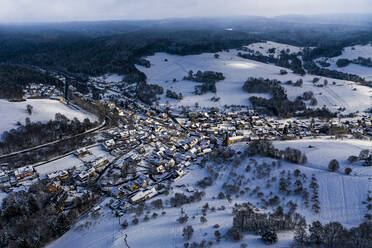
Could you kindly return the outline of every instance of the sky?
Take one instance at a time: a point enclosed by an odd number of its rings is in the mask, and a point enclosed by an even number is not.
[[[177,17],[181,18],[192,17],[244,16],[264,16],[268,17],[291,14],[309,15],[316,14],[355,13],[372,13],[372,0],[0,0],[0,23],[19,22],[50,22],[108,20],[126,20],[161,19]]]

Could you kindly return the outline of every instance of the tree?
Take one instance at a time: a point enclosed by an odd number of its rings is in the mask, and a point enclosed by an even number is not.
[[[234,228],[230,228],[227,233],[227,236],[231,238],[236,241],[238,241],[242,240],[242,235],[240,231],[241,230],[237,230],[239,229],[232,227]]]
[[[322,242],[324,234],[324,230],[323,226],[320,221],[316,221],[311,224],[313,225],[310,225],[309,230],[310,235],[309,236],[309,242],[316,245],[320,245]]]
[[[328,167],[330,171],[334,172],[338,171],[339,167],[340,169],[339,163],[336,159],[332,159],[334,160],[331,160],[328,166]]]
[[[29,115],[31,115],[33,110],[33,106],[32,106],[28,104],[26,107],[26,109]]]
[[[345,240],[346,232],[343,226],[338,222],[331,222],[324,226],[323,244],[324,242],[325,246],[330,248],[343,247],[343,243]]]
[[[346,168],[345,169],[345,174],[350,175],[352,171],[352,169],[348,167]]]
[[[124,221],[121,225],[122,229],[126,229],[128,226],[128,222],[129,221],[125,220]]]
[[[55,224],[55,231],[57,235],[61,235],[67,231],[68,231],[70,227],[69,227],[71,223],[70,222],[67,217],[63,214],[59,215]]]
[[[350,64],[350,60],[346,59],[338,59],[336,63],[337,66],[340,67],[345,67]]]
[[[310,105],[312,106],[316,106],[318,103],[316,98],[312,98],[310,101]]]
[[[350,155],[352,156],[349,156],[347,160],[348,160],[350,164],[357,162],[359,158],[356,156]]]
[[[159,209],[163,208],[163,203],[161,199],[158,199],[153,201],[152,200],[151,205],[152,205],[156,208]]]
[[[136,225],[139,223],[139,219],[138,218],[134,218],[132,221],[133,224]]]
[[[303,188],[303,186],[301,180],[297,179],[294,184],[295,184],[296,188],[295,186],[294,193],[298,195],[302,194]]]
[[[261,238],[265,243],[270,244],[274,244],[278,242],[278,237],[276,232],[271,230],[266,230],[262,233]]]
[[[279,192],[283,194],[287,192],[287,185],[286,181],[284,177],[281,177],[279,181]]]
[[[297,225],[295,230],[294,239],[297,243],[301,244],[305,244],[308,240],[308,236],[306,230],[306,222],[303,218],[298,225]]]
[[[191,225],[189,225],[183,228],[183,236],[186,240],[190,240],[192,237],[194,230]]]
[[[361,151],[359,155],[359,159],[364,160],[368,158],[369,156],[369,150],[367,149],[365,149]]]
[[[188,215],[186,214],[178,218],[178,222],[181,224],[183,224],[187,223],[188,219]]]
[[[303,81],[304,80],[301,79],[297,80],[295,84],[293,85],[297,87],[302,87],[303,83]]]
[[[207,221],[206,217],[202,216],[200,218],[200,222],[204,224],[204,223],[208,222]]]
[[[216,241],[219,242],[220,242],[221,236],[221,232],[220,234],[219,230],[217,230],[214,232],[215,238],[216,236]]]
[[[28,126],[31,124],[31,121],[29,117],[26,117],[25,120],[25,125]]]

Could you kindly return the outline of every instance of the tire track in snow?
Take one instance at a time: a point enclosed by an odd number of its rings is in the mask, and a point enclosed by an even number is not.
[[[345,105],[342,107],[346,107],[348,108],[350,107],[348,103],[334,91],[334,90],[327,86],[328,87],[324,87],[325,90],[340,103],[342,104],[340,105]]]
[[[323,102],[327,103],[324,105],[333,106],[335,105],[329,101],[331,100],[329,100],[326,96],[325,97],[323,93],[321,96],[321,97],[323,100]]]
[[[344,176],[341,176],[342,185],[341,190],[342,188],[342,203],[343,205],[342,214],[345,219],[344,224],[349,224],[349,221],[347,211],[346,197],[345,192],[345,185]]]

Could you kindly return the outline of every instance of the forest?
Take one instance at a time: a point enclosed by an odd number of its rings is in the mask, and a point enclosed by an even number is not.
[[[295,116],[306,117],[313,117],[328,118],[336,116],[325,107],[315,109],[307,108],[303,100],[307,99],[303,97],[297,97],[294,101],[290,101],[287,96],[284,89],[281,85],[281,82],[277,80],[272,80],[260,78],[250,78],[243,84],[243,90],[250,93],[268,93],[273,97],[269,99],[253,96],[249,98],[254,108],[259,112],[265,114],[278,116],[287,118]]]
[[[4,64],[0,64],[0,98],[13,99],[17,99],[22,98],[23,94],[22,89],[27,85],[31,83],[42,83],[46,85],[53,85],[62,89],[63,83],[54,77],[51,76],[46,73],[28,66],[29,67],[14,65]]]
[[[92,22],[53,24],[23,26],[19,25],[0,25],[0,62],[2,66],[10,64],[26,66],[36,66],[43,69],[61,72],[80,81],[86,81],[89,76],[96,76],[108,73],[115,73],[126,75],[126,80],[134,82],[146,82],[146,76],[135,67],[136,63],[143,64],[142,57],[159,52],[182,55],[198,54],[208,52],[216,52],[227,49],[236,48],[256,42],[268,40],[306,47],[317,47],[306,54],[307,61],[323,56],[333,57],[339,55],[343,47],[355,44],[364,44],[372,39],[372,33],[368,25],[347,26],[338,24],[319,24],[294,21],[289,18],[271,19],[254,17],[231,19],[206,19],[202,18],[171,20],[165,24],[158,21],[151,21],[133,22],[119,21],[106,23]],[[277,62],[292,69],[298,73],[303,73],[300,61],[295,60],[289,55],[283,54],[281,60]],[[13,85],[10,75],[3,76],[4,80]],[[228,24],[233,30],[225,30]]]

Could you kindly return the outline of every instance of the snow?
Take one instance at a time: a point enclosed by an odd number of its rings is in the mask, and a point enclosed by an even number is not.
[[[290,55],[291,54],[297,54],[303,50],[303,48],[295,46],[280,43],[269,41],[265,42],[254,43],[249,45],[245,47],[256,52],[258,52],[265,56],[269,56],[271,55],[276,58],[280,56],[281,51],[288,51]],[[275,53],[270,53],[267,51],[271,48],[275,48]]]
[[[81,121],[88,117],[92,121],[96,121],[97,119],[94,115],[71,108],[64,104],[56,100],[44,99],[28,99],[27,101],[19,102],[9,102],[9,101],[0,99],[0,114],[1,118],[0,127],[0,134],[4,132],[17,127],[16,123],[19,122],[22,124],[25,124],[25,118],[28,117],[30,118],[31,122],[46,122],[50,120],[55,118],[55,113],[60,113],[64,115],[70,119],[77,118]],[[30,116],[26,109],[27,104],[33,106],[32,114]]]
[[[371,58],[372,58],[372,42],[371,44],[363,45],[358,45],[350,47],[346,47],[344,48],[341,56],[338,57],[340,58],[357,59],[358,57]]]
[[[343,172],[346,167],[351,167],[353,170],[352,175],[361,176],[372,176],[372,172],[371,168],[362,166],[358,164],[360,166],[354,166],[349,163],[347,159],[350,155],[358,156],[361,150],[366,149],[371,149],[372,145],[372,141],[352,140],[336,140],[328,138],[316,139],[309,139],[305,139],[292,141],[277,141],[273,142],[276,147],[283,150],[287,147],[295,148],[302,151],[308,158],[308,162],[306,166],[322,170],[328,170],[328,165],[330,160],[334,159],[338,160],[340,167],[339,171]]]
[[[327,87],[317,87],[313,85],[312,80],[315,76],[311,75],[305,75],[304,77],[294,74],[287,69],[288,75],[280,75],[279,71],[284,68],[241,58],[237,56],[238,50],[219,52],[219,59],[214,58],[214,54],[206,53],[198,55],[180,56],[163,53],[157,53],[153,56],[147,58],[151,64],[151,68],[146,68],[141,66],[137,66],[139,70],[143,71],[146,75],[150,84],[158,84],[164,88],[164,94],[160,96],[160,103],[164,105],[167,101],[174,106],[182,106],[180,105],[193,106],[197,101],[200,107],[221,107],[225,105],[250,105],[249,98],[254,95],[269,98],[269,94],[250,94],[242,90],[243,83],[250,77],[260,77],[279,80],[283,82],[290,80],[294,82],[302,78],[304,82],[302,87],[296,87],[283,84],[287,92],[288,97],[291,101],[306,91],[313,91],[318,103],[316,107],[321,108],[324,104],[332,111],[336,112],[338,108],[343,107],[347,109],[344,113],[367,110],[371,105],[372,89],[359,85],[353,82],[320,77],[322,82],[326,78],[329,83]],[[200,83],[182,80],[191,69],[195,72],[199,70],[206,71],[210,70],[224,73],[226,80],[215,83],[217,90],[216,94],[209,92],[203,95],[193,95],[194,87]],[[184,98],[180,101],[166,97],[165,94],[167,89],[180,93],[181,92]],[[220,97],[220,102],[215,102],[211,101],[211,97]],[[173,82],[174,77],[178,82]],[[336,81],[336,86],[331,83]]]
[[[301,198],[294,195],[282,197],[282,205],[286,210],[285,203],[291,200],[298,205],[297,211],[306,218],[308,223],[319,219],[322,223],[338,221],[349,228],[360,224],[364,219],[366,208],[362,203],[366,198],[367,191],[372,189],[371,180],[367,171],[350,175],[329,172],[326,168],[330,159],[335,157],[343,167],[346,159],[349,155],[357,155],[362,149],[371,147],[371,141],[347,140],[329,140],[325,138],[294,141],[286,141],[274,142],[275,146],[283,149],[288,146],[303,150],[308,157],[309,162],[303,165],[292,164],[282,161],[282,167],[272,169],[271,176],[280,177],[280,170],[291,170],[300,169],[308,178],[306,185],[307,189],[312,174],[315,174],[318,181],[321,212],[317,215],[309,208],[305,207]],[[74,227],[58,240],[50,244],[49,248],[59,248],[75,246],[82,247],[125,247],[124,236],[128,236],[127,241],[131,247],[183,247],[183,243],[186,242],[182,236],[182,230],[186,225],[179,224],[177,220],[180,215],[180,208],[172,208],[166,205],[164,210],[150,210],[148,223],[143,220],[144,216],[138,217],[140,221],[138,225],[131,224],[135,214],[125,214],[121,218],[121,223],[125,218],[130,226],[124,230],[120,227],[118,218],[114,217],[114,213],[106,206],[109,201],[108,197],[101,205],[102,216],[95,220],[91,217],[86,217],[79,221]],[[189,217],[188,225],[193,225],[194,233],[191,242],[195,241],[210,240],[214,242],[214,247],[240,247],[240,243],[246,243],[250,247],[267,247],[256,234],[244,234],[242,241],[238,243],[222,238],[220,243],[215,242],[213,225],[220,224],[219,230],[223,236],[232,225],[232,209],[235,203],[251,202],[260,208],[260,198],[254,195],[246,194],[240,195],[238,199],[233,195],[233,200],[230,204],[226,199],[219,199],[213,198],[219,193],[224,182],[231,180],[229,176],[231,170],[239,175],[243,175],[251,180],[247,185],[252,189],[259,185],[267,200],[270,191],[277,195],[277,183],[270,188],[264,187],[266,179],[255,179],[252,174],[245,171],[245,166],[251,163],[247,157],[236,170],[232,165],[227,163],[217,164],[210,162],[213,167],[220,167],[220,176],[214,182],[212,186],[205,189],[206,195],[201,202],[183,205],[182,208]],[[177,192],[185,193],[187,189],[196,188],[195,183],[208,175],[206,170],[192,164],[188,169],[188,174],[172,185],[173,189],[168,197],[161,195],[147,202],[160,198],[165,202],[173,194]],[[293,231],[278,232],[279,241],[274,247],[291,247],[293,243]],[[210,207],[217,207],[215,212],[208,211],[206,224],[200,223],[201,210],[203,205],[208,202]],[[232,145],[233,150],[240,151],[246,147],[245,142]],[[258,157],[253,158],[260,164],[264,162],[270,164],[273,159]],[[159,216],[155,219],[150,218],[153,212],[157,212]],[[217,210],[221,206],[225,206],[226,210]],[[162,216],[161,211],[166,211],[166,215]],[[315,148],[308,148],[310,144]],[[82,229],[81,226],[89,226]]]
[[[41,176],[43,176],[61,170],[66,170],[75,167],[78,169],[83,167],[84,165],[84,161],[92,161],[102,157],[109,159],[111,162],[114,158],[115,157],[104,151],[100,145],[92,147],[91,146],[88,150],[92,152],[91,156],[88,155],[80,159],[78,158],[73,154],[72,154],[44,164],[39,166],[35,167],[36,172]]]
[[[74,155],[69,155],[65,157],[39,166],[35,167],[35,171],[41,176],[44,176],[51,173],[56,172],[60,170],[66,170],[71,168],[75,166],[77,168],[81,167],[85,164]]]
[[[366,200],[367,191],[372,189],[372,171],[370,167],[365,167],[357,163],[350,165],[347,159],[350,155],[354,155],[358,156],[360,151],[364,149],[370,149],[372,146],[372,141],[348,140],[337,140],[321,139],[311,140],[305,139],[303,140],[274,142],[275,147],[282,149],[289,147],[298,149],[305,153],[308,159],[308,163],[298,169],[311,173],[315,173],[319,184],[319,194],[321,206],[321,213],[317,215],[306,214],[307,220],[319,220],[323,222],[338,221],[349,227],[355,226],[364,221],[364,215],[366,212],[366,206],[361,203]],[[337,159],[340,164],[339,172],[328,172],[328,165],[331,159]],[[343,173],[346,167],[351,167],[353,171],[350,176]],[[292,166],[299,167],[298,165],[290,165]],[[310,144],[314,148],[309,148]]]
[[[358,75],[365,78],[367,80],[372,80],[372,68],[356,64],[351,63],[345,67],[337,67],[336,62],[340,59],[347,59],[351,60],[356,59],[359,57],[368,58],[372,58],[372,43],[365,45],[358,45],[344,48],[341,55],[333,58],[321,58],[316,61],[325,61],[331,64],[327,69],[335,70],[347,73]]]

